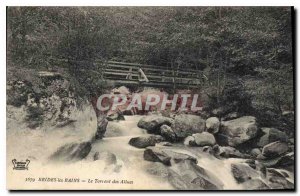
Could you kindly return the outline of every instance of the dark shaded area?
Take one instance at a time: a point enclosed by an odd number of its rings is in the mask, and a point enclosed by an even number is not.
[[[94,104],[98,96],[115,85],[99,77],[103,63],[109,60],[147,64],[174,70],[181,69],[190,69],[203,73],[205,79],[198,89],[201,94],[206,109],[214,115],[229,118],[233,112],[240,116],[249,114],[258,117],[262,126],[273,126],[293,133],[294,127],[293,112],[286,115],[286,111],[294,111],[293,88],[292,14],[292,8],[288,7],[7,7],[7,59],[8,67],[13,68],[8,70],[8,79],[15,77],[11,72],[16,69],[27,70],[57,70],[67,77],[73,87],[78,102],[88,99]],[[22,98],[14,104],[19,105]]]

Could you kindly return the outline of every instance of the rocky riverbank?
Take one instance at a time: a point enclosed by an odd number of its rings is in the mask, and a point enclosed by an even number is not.
[[[78,110],[77,101],[74,94],[74,89],[71,88],[70,82],[59,74],[55,74],[52,72],[42,72],[43,74],[35,72],[30,74],[36,74],[30,79],[37,81],[21,80],[14,78],[7,82],[7,112],[10,118],[22,118],[20,119],[15,119],[19,122],[25,122],[29,128],[34,129],[42,126],[61,127],[74,123],[75,119],[74,114]],[[15,110],[20,110],[24,111],[24,116],[16,116]]]
[[[220,121],[215,117],[211,117],[205,120],[198,116],[187,114],[181,114],[172,118],[156,115],[151,115],[143,117],[138,123],[139,127],[147,130],[150,135],[132,138],[129,142],[129,144],[138,148],[145,148],[144,155],[144,160],[161,163],[160,167],[157,167],[158,170],[164,169],[168,176],[177,175],[172,179],[178,179],[174,185],[177,189],[222,189],[221,184],[210,180],[211,175],[203,175],[204,169],[197,165],[197,158],[189,155],[189,152],[195,151],[201,151],[210,154],[218,159],[239,158],[241,163],[231,163],[231,171],[237,183],[242,185],[246,189],[292,189],[294,185],[290,175],[294,172],[294,145],[293,138],[289,138],[284,132],[274,128],[259,127],[255,117],[251,116],[245,116],[227,121]],[[177,152],[180,145],[186,146],[181,148],[188,152]],[[173,168],[177,168],[177,174]],[[153,173],[160,173],[157,171]]]
[[[56,162],[65,163],[76,162],[84,160],[90,162],[101,161],[105,166],[103,172],[121,174],[125,166],[136,172],[144,172],[152,180],[166,183],[167,189],[194,190],[211,190],[234,189],[260,190],[265,189],[294,189],[294,139],[292,135],[288,135],[285,131],[272,127],[261,127],[258,118],[250,115],[244,116],[232,114],[221,117],[211,112],[197,114],[180,112],[172,114],[161,112],[151,112],[139,117],[139,121],[128,121],[121,113],[133,114],[136,112],[121,111],[120,113],[111,113],[104,119],[108,122],[105,126],[104,140],[95,140],[93,136],[97,128],[89,131],[89,135],[85,134],[80,141],[75,141],[58,146],[47,156],[51,163]],[[52,76],[36,87],[26,81],[14,81],[8,82],[8,104],[7,108],[8,116],[8,130],[16,121],[20,126],[23,122],[29,130],[49,128],[53,129],[70,129],[79,118],[75,114],[79,109],[76,104],[76,100],[67,80]],[[97,124],[97,119],[93,123]]]

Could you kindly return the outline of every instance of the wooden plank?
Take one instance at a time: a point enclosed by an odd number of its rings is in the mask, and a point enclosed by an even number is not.
[[[167,73],[168,73],[172,74],[173,72],[173,70],[164,69],[160,68],[156,69],[152,68],[142,67],[142,68],[145,72],[148,71],[152,71],[156,72],[154,71],[161,73],[163,71]],[[180,71],[177,73],[182,74],[198,74],[194,72],[196,71]]]
[[[127,76],[128,74],[129,73],[125,73],[111,72],[105,71],[102,73],[112,75],[123,76]],[[131,76],[140,76],[137,74],[131,74]]]
[[[153,74],[157,75],[162,73],[162,71],[165,72],[165,76],[173,76],[173,72],[172,70],[156,69],[142,68],[146,75]],[[183,77],[187,77],[187,76],[191,78],[199,79],[201,77],[197,76],[200,74],[196,72],[187,72],[181,71],[183,72],[178,72],[178,74],[176,75]],[[112,67],[117,68],[124,68],[123,66],[115,65],[111,66],[109,67],[111,68],[105,68],[105,70],[111,71],[115,70],[115,72],[121,72],[119,71],[125,72],[129,72],[129,67],[123,70],[119,69],[118,70],[114,69],[112,69]],[[132,71],[135,72],[133,71],[138,71],[139,68],[134,68],[133,66]]]
[[[159,76],[151,75],[147,74],[148,79],[149,78],[158,79],[164,80],[162,79],[166,80],[167,79],[184,80],[192,80],[190,81],[196,80],[194,81],[199,80],[200,82],[200,79],[196,78],[189,77],[188,79],[187,77],[183,78],[174,76],[176,77],[166,76],[161,77],[163,76]]]
[[[121,62],[109,61],[106,63],[96,60],[94,63],[89,61],[80,61],[70,60],[70,62],[81,63],[86,63],[100,67],[99,66],[99,61],[102,65],[104,64],[105,66],[101,66],[101,73],[95,70],[88,70],[96,73],[94,74],[99,74],[99,77],[103,76],[105,79],[114,81],[118,83],[125,84],[137,84],[145,86],[157,86],[172,87],[175,83],[177,87],[196,87],[201,84],[201,80],[202,76],[199,75],[203,73],[196,70],[184,69],[180,69],[176,70],[175,69],[176,73],[172,70],[164,67],[164,68],[156,66],[151,65],[147,65],[132,63],[125,63]],[[138,69],[140,68],[144,71],[146,75],[150,82],[139,82],[139,76]],[[64,59],[54,59],[63,62],[69,62],[68,60]],[[83,68],[81,71],[85,71]],[[128,79],[129,74],[131,76]]]
[[[162,82],[155,82],[141,83],[137,81],[127,80],[111,80],[114,82],[118,84],[132,84],[144,86],[155,87],[173,87],[173,83],[169,82],[170,83]],[[195,88],[199,86],[198,84],[191,84],[177,83],[176,86],[179,87],[184,87]]]
[[[162,67],[151,65],[140,64],[130,63],[124,63],[112,61],[108,61],[107,64],[107,66],[118,66],[123,67],[123,68],[132,66],[136,68],[148,69],[163,70],[173,71],[170,69],[168,69],[165,67],[162,68]],[[184,72],[195,73],[196,70],[188,69],[176,69],[176,71],[178,70],[180,72]]]
[[[169,69],[165,67],[159,67],[154,65],[150,65],[134,63],[129,63],[113,61],[107,61],[106,63],[98,60],[92,61],[82,60],[77,60],[59,59],[53,59],[51,60],[59,61],[67,63],[67,62],[76,63],[84,63],[93,64],[93,62],[97,66],[105,64],[105,65],[109,67],[113,67],[120,68],[129,69],[129,67],[132,67],[132,69],[136,69],[141,68],[145,71],[146,70],[150,71],[154,71],[161,72],[163,69],[163,71],[172,73],[173,70]],[[181,74],[199,74],[199,71],[195,70],[187,69],[178,69],[178,73]]]
[[[114,80],[122,80],[136,82],[140,82],[138,77],[134,78],[136,79],[131,79],[121,78],[118,76],[115,77],[111,76],[106,76],[105,79]],[[198,84],[202,83],[200,81],[190,80],[185,81],[179,80],[180,81],[175,81],[177,85],[178,84]],[[150,80],[149,83],[160,83],[173,84],[173,81],[171,80],[167,81],[157,80]],[[144,82],[145,85],[148,82]]]
[[[162,77],[163,76],[148,74],[150,73],[146,73],[147,77],[147,78],[152,79],[156,79],[163,80],[163,78],[166,80],[170,79],[174,80],[172,79],[181,80],[200,80],[199,78],[193,77],[183,77],[173,76],[175,77],[171,76],[166,76],[166,75]],[[110,68],[108,72],[106,68],[105,71],[102,73],[106,74],[122,76],[128,76],[126,75],[131,74],[131,76],[137,76],[138,78],[139,74],[137,72],[135,73],[129,72],[131,71],[129,71],[124,72],[123,70],[121,74],[120,72],[116,70],[111,70]]]

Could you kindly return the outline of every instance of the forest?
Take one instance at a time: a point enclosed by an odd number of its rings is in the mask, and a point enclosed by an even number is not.
[[[293,9],[289,7],[7,7],[7,56],[8,78],[21,77],[16,73],[28,70],[50,70],[64,68],[64,72],[68,74],[80,98],[90,96],[95,89],[102,90],[106,83],[93,74],[94,67],[89,63],[76,64],[70,62],[77,61],[92,62],[96,60],[104,62],[110,60],[125,62],[146,64],[164,67],[188,68],[203,71],[208,80],[199,86],[199,90],[209,96],[207,102],[210,108],[229,107],[236,101],[240,111],[250,113],[249,105],[256,108],[258,115],[261,110],[272,113],[270,118],[280,118],[283,113],[294,109],[293,78]],[[57,59],[67,59],[69,63],[63,66]]]

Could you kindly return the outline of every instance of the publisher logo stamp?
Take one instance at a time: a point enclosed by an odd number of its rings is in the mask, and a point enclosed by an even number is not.
[[[28,170],[28,166],[30,162],[30,160],[26,159],[26,161],[18,161],[15,159],[12,160],[13,165],[13,169],[16,170]]]

